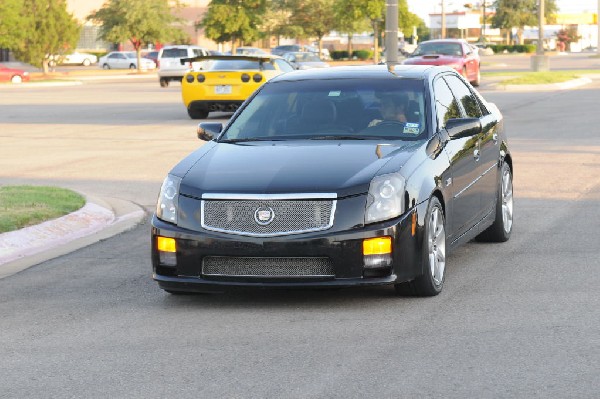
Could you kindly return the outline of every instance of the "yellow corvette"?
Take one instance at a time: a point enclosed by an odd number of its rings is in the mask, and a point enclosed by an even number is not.
[[[266,54],[257,56],[205,56],[181,59],[181,63],[191,63],[194,67],[185,74],[182,80],[182,98],[189,116],[193,119],[205,119],[209,113],[214,111],[227,112],[233,112],[257,89],[270,79],[280,74],[294,70],[293,66],[281,57]]]

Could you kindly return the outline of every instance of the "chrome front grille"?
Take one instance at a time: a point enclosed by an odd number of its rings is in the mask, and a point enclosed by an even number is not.
[[[202,210],[202,227],[209,230],[241,235],[264,237],[304,233],[329,229],[333,224],[336,202],[333,198],[335,194],[319,194],[327,198],[314,198],[318,195],[307,198],[295,196],[253,196],[230,198],[221,198],[216,195],[208,197],[204,196],[201,204]]]
[[[203,258],[202,270],[202,274],[206,276],[224,276],[247,277],[334,277],[333,264],[329,258],[319,257],[314,258],[274,257],[265,258],[255,257],[224,257],[212,256]]]

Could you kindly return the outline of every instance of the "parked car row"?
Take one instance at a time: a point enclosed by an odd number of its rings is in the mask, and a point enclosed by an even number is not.
[[[111,69],[138,69],[138,62],[137,53],[133,51],[113,51],[104,56],[99,59],[98,63],[100,67],[106,70]],[[140,61],[141,65],[141,69],[146,70],[156,69],[156,63],[148,58],[141,57]]]

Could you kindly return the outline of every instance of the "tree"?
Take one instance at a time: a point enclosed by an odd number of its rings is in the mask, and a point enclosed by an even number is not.
[[[270,0],[267,6],[267,10],[262,18],[262,26],[268,35],[273,35],[277,37],[277,45],[279,45],[281,37],[296,37],[302,32],[301,28],[294,26],[290,20],[293,8],[290,4],[292,0]]]
[[[559,51],[564,51],[570,48],[570,43],[578,41],[582,37],[577,34],[577,27],[571,27],[567,29],[562,29],[557,32],[556,35],[559,46]]]
[[[319,54],[322,54],[322,38],[331,31],[336,22],[335,15],[333,11],[334,7],[334,0],[295,0],[292,5],[294,10],[290,19],[293,25],[302,27],[302,32],[301,36],[306,37],[314,37],[318,39]]]
[[[20,15],[28,15],[26,14],[22,14],[23,4],[21,0],[2,0],[0,3],[0,48],[15,49],[26,36],[26,26],[27,18]]]
[[[48,73],[49,62],[52,56],[63,52],[75,46],[79,38],[80,26],[71,14],[67,12],[65,0],[23,0],[19,1],[3,0],[0,6],[0,44],[10,49],[18,59],[34,66],[43,68],[44,73]]]
[[[208,38],[220,43],[232,41],[232,54],[234,54],[239,40],[242,44],[249,43],[259,38],[261,34],[259,27],[266,10],[267,0],[212,0],[209,4],[208,10],[203,19],[197,26],[204,29],[205,34]]]
[[[538,26],[538,11],[537,0],[495,0],[494,5],[496,12],[492,19],[492,27],[510,30],[513,28],[518,28],[517,33],[519,44],[523,44],[523,31],[525,26]],[[555,19],[555,15],[558,9],[555,0],[544,0],[545,4],[544,15],[547,22],[553,22]]]
[[[398,30],[403,33],[404,37],[409,37],[413,35],[413,27],[420,28],[426,27],[425,22],[417,15],[409,11],[407,0],[398,0],[398,15],[399,13],[398,22]]]
[[[364,16],[362,4],[362,0],[335,0],[334,5],[336,25],[334,28],[340,32],[346,34],[348,38],[347,52],[350,57],[352,54],[352,39],[354,33],[370,30],[369,20]]]
[[[157,42],[185,41],[186,35],[181,28],[175,25],[183,21],[172,14],[180,5],[176,2],[174,8],[169,5],[174,2],[167,0],[108,0],[102,8],[90,14],[87,19],[100,24],[100,37],[104,40],[115,43],[130,42],[136,50],[138,73],[141,69],[141,50],[149,44],[153,44]]]

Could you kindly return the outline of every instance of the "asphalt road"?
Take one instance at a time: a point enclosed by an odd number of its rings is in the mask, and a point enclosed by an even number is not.
[[[600,145],[599,80],[573,91],[516,93],[483,91],[504,113],[514,156],[515,225],[511,241],[501,244],[470,243],[449,256],[444,293],[435,298],[398,298],[389,287],[328,291],[254,291],[223,295],[171,296],[161,291],[151,279],[148,223],[113,238],[37,266],[0,281],[0,397],[239,398],[300,398],[497,397],[597,398],[600,387],[600,272]],[[0,184],[34,183],[60,185],[97,195],[130,199],[151,210],[165,172],[183,156],[201,144],[195,137],[195,127],[180,102],[177,84],[162,90],[154,79],[90,82],[79,86],[1,89],[0,94]]]

